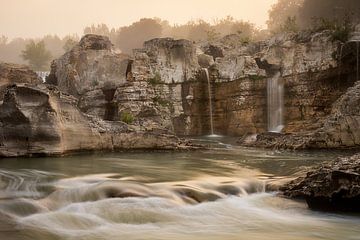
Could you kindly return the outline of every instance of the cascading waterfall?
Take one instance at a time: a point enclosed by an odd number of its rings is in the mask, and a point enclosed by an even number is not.
[[[203,68],[203,70],[205,73],[207,79],[208,87],[208,91],[209,107],[210,123],[210,127],[211,133],[209,134],[214,135],[213,117],[212,101],[211,90],[211,85],[210,81],[209,72],[207,68]]]
[[[39,78],[41,78],[44,83],[46,81],[46,77],[49,76],[50,72],[46,71],[37,71],[36,74],[37,74]]]
[[[281,75],[278,71],[272,78],[268,80],[267,85],[267,92],[268,114],[268,131],[271,132],[275,132],[280,133],[284,126],[283,123],[283,111],[284,105],[283,101],[284,95],[284,87],[282,82],[280,78]]]

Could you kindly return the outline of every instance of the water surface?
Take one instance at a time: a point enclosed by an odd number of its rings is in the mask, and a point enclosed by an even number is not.
[[[25,239],[87,239],[239,239],[360,239],[360,217],[341,214],[329,214],[307,210],[306,203],[281,198],[274,192],[265,192],[266,183],[285,179],[310,166],[351,153],[337,152],[281,152],[237,147],[231,146],[231,140],[223,139],[206,140],[213,149],[193,152],[150,152],[85,154],[59,158],[34,158],[0,159],[0,240]]]

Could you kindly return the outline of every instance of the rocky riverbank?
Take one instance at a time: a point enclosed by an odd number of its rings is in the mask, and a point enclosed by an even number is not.
[[[305,199],[308,205],[311,209],[329,211],[343,211],[360,212],[360,153],[351,157],[341,158],[331,162],[323,164],[308,171],[306,175],[298,178],[286,184],[280,188],[284,195],[291,198],[300,198]]]

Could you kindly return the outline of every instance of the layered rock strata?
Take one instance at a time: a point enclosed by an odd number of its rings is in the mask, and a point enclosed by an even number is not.
[[[161,133],[154,131],[143,131],[136,129],[129,125],[120,121],[114,122],[105,121],[93,116],[82,113],[76,106],[77,99],[72,96],[62,92],[53,87],[43,85],[33,86],[21,84],[16,84],[7,88],[3,103],[0,107],[0,157],[31,156],[40,156],[59,155],[70,152],[104,150],[109,151],[115,150],[138,149],[179,149],[186,148],[186,142],[182,143],[178,138],[171,134]]]

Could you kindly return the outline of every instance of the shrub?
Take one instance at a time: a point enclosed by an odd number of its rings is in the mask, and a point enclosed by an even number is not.
[[[280,27],[280,31],[289,33],[293,32],[295,33],[299,31],[299,26],[298,28],[297,20],[295,16],[291,17],[289,16],[285,21]]]
[[[134,119],[134,116],[129,112],[125,111],[121,113],[121,121],[126,123],[129,124],[133,123]]]
[[[148,81],[151,85],[155,85],[163,83],[163,81],[162,81],[160,73],[156,72],[154,76],[155,77],[150,78]]]
[[[318,18],[313,20],[313,23],[311,27],[311,31],[314,32],[318,32],[326,30],[329,30],[331,35],[331,40],[334,41],[338,41],[345,42],[349,40],[351,32],[354,31],[354,24],[353,24],[350,16],[346,15],[343,19],[337,19],[331,20],[323,18]]]

